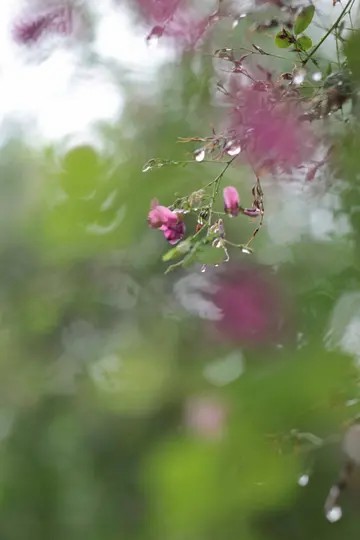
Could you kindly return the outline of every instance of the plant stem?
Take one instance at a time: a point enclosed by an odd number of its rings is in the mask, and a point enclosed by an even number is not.
[[[306,64],[320,47],[331,33],[332,33],[335,28],[337,28],[342,19],[345,15],[348,9],[353,2],[355,0],[348,0],[347,4],[346,5],[334,23],[321,39],[317,45],[314,48],[308,55],[306,59],[303,62],[303,66],[307,65]]]
[[[225,173],[237,156],[235,156],[228,161],[223,169],[214,180],[211,181],[206,187],[213,185],[213,190],[210,201],[209,208],[208,225],[210,228],[211,224],[213,209],[213,207],[217,193],[219,188],[220,182]]]

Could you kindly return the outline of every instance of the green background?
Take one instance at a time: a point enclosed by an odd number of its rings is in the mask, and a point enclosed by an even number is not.
[[[138,85],[129,75],[108,64],[126,100],[123,115],[115,125],[98,125],[104,151],[86,145],[74,147],[65,156],[55,143],[35,150],[25,135],[10,136],[0,152],[0,538],[6,540],[44,539],[63,540],[241,540],[359,538],[359,500],[356,484],[341,499],[344,514],[340,523],[330,524],[324,516],[323,504],[344,460],[340,442],[348,423],[360,412],[358,378],[356,320],[360,320],[359,135],[355,111],[352,121],[327,131],[340,149],[311,185],[290,177],[263,179],[266,213],[264,228],[256,240],[252,264],[276,279],[289,301],[292,331],[290,338],[270,343],[242,343],[241,339],[212,339],[214,322],[205,317],[198,305],[203,295],[212,294],[212,277],[223,269],[201,273],[199,266],[165,275],[166,264],[160,259],[168,246],[159,232],[148,229],[146,219],[152,197],[166,205],[208,183],[218,172],[219,164],[196,163],[183,167],[165,167],[142,173],[143,164],[150,158],[191,159],[195,146],[177,144],[178,136],[208,136],[213,122],[223,114],[213,101],[214,65],[209,52],[220,46],[240,45],[246,22],[230,34],[224,27],[197,52],[186,52],[164,66],[153,84]],[[227,171],[226,182],[237,186],[245,203],[251,203],[252,172],[244,163]],[[240,217],[228,223],[228,236],[235,242],[246,241],[252,226]],[[249,263],[249,256],[230,249],[232,268],[240,273]],[[203,407],[216,424],[197,421],[194,409]],[[309,471],[311,479],[306,487],[298,486],[298,478]],[[320,233],[329,214],[335,226]],[[343,338],[352,320],[355,328],[351,338]],[[314,434],[319,445],[296,432]],[[292,58],[281,63],[281,71],[291,68]],[[258,44],[271,46],[271,39],[264,36]],[[229,374],[236,365],[239,373]]]

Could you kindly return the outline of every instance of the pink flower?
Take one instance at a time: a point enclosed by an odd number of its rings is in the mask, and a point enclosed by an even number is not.
[[[185,231],[185,226],[184,222],[179,219],[177,223],[176,224],[164,225],[160,228],[163,232],[164,236],[169,243],[173,245],[179,242],[184,237]]]
[[[157,201],[153,200],[151,204],[151,208],[148,215],[148,223],[151,228],[158,228],[175,226],[178,221],[178,215],[165,206],[159,205]]]
[[[232,186],[228,186],[224,188],[223,192],[224,204],[224,211],[234,217],[238,215],[239,211],[239,207],[240,199],[238,192],[236,188]]]

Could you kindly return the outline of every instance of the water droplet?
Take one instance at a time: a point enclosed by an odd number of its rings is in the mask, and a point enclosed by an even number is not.
[[[206,154],[204,149],[203,148],[196,150],[194,153],[195,160],[198,162],[202,162],[204,159]]]
[[[237,155],[241,152],[241,148],[240,144],[234,141],[230,141],[227,145],[226,147],[226,151],[228,155],[232,157]]]
[[[342,510],[340,506],[334,506],[326,513],[326,517],[327,519],[330,523],[334,523],[338,521],[342,518]]]
[[[304,487],[308,485],[309,481],[309,476],[308,474],[304,474],[300,476],[298,480],[298,485],[302,487]]]
[[[293,80],[293,84],[297,85],[301,85],[304,81],[305,79],[306,73],[305,69],[299,69],[294,73]]]
[[[317,82],[321,80],[322,78],[322,73],[320,72],[316,72],[312,75],[312,79]]]

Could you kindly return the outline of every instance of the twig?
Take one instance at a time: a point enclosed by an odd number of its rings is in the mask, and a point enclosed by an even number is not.
[[[210,228],[211,224],[213,210],[213,207],[216,196],[218,192],[220,182],[227,170],[233,162],[237,157],[238,156],[234,156],[228,161],[223,169],[217,176],[217,177],[204,187],[209,187],[213,184],[213,190],[212,195],[210,201],[209,208],[208,225]]]
[[[301,63],[304,67],[306,64],[320,47],[331,33],[332,33],[334,29],[336,29],[339,24],[346,13],[351,4],[355,1],[353,0],[348,0],[348,1],[345,7],[342,11],[341,13],[334,23],[321,39],[317,45],[314,48],[308,55],[306,59]]]

